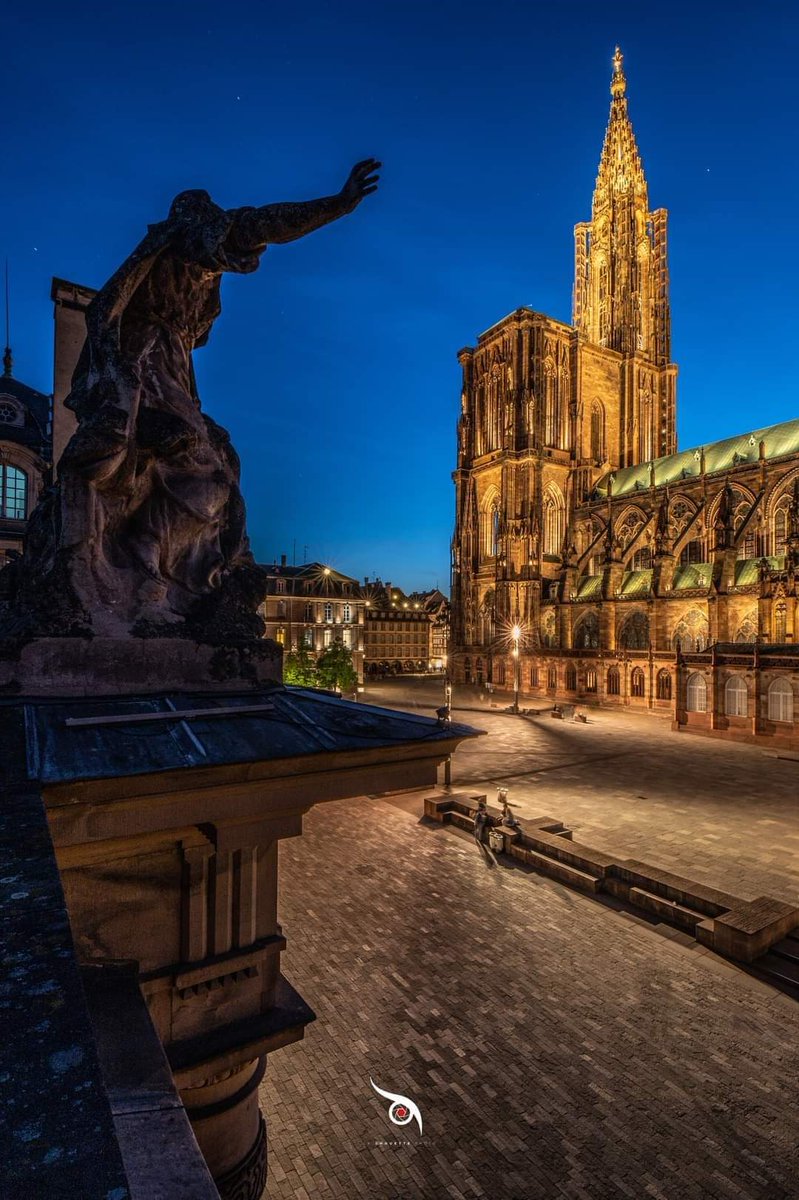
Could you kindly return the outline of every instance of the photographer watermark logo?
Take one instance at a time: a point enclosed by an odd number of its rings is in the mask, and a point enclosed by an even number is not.
[[[384,1090],[377,1086],[370,1077],[371,1086],[377,1094],[391,1102],[388,1112],[388,1116],[392,1123],[398,1126],[405,1126],[415,1119],[418,1124],[420,1135],[423,1130],[421,1113],[417,1105],[407,1097]]]

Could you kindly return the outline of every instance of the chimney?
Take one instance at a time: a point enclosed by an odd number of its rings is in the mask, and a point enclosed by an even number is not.
[[[287,557],[284,553],[281,556],[281,567],[285,567],[286,565]]]

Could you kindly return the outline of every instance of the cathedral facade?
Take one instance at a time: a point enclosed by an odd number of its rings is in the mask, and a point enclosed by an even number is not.
[[[799,613],[796,602],[796,575],[799,564],[799,420],[743,432],[741,436],[678,452],[676,436],[676,366],[671,359],[666,210],[649,208],[648,189],[628,112],[623,58],[617,48],[613,66],[610,113],[593,198],[591,220],[576,225],[573,324],[566,325],[528,308],[517,309],[480,336],[476,346],[459,351],[463,380],[456,472],[456,521],[453,547],[451,672],[456,682],[519,688],[523,696],[635,706],[669,714],[676,725],[714,734],[794,745],[799,737]]]

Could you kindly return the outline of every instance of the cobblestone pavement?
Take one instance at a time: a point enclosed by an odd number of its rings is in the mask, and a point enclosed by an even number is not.
[[[749,899],[765,893],[791,901],[799,900],[799,763],[752,746],[671,731],[668,722],[654,716],[584,708],[589,724],[553,720],[547,713],[527,720],[493,711],[455,711],[456,719],[488,731],[488,736],[463,745],[453,759],[453,788],[486,792],[493,801],[498,782],[509,788],[510,802],[520,816],[550,815],[574,830],[575,839],[606,852],[639,859]],[[366,700],[398,706],[440,702],[442,684],[420,680],[416,685],[386,684],[367,690]]]
[[[621,1200],[794,1200],[799,1194],[799,1113],[794,1102],[799,1059],[799,1005],[670,931],[642,923],[539,876],[493,864],[470,839],[420,821],[402,802],[364,798],[317,807],[306,817],[304,836],[281,844],[280,914],[288,940],[283,969],[318,1014],[304,1041],[271,1055],[261,1099],[269,1121],[269,1200],[472,1200]],[[389,1124],[386,1103],[371,1092],[370,1075],[381,1088],[406,1095],[420,1106],[425,1133]]]

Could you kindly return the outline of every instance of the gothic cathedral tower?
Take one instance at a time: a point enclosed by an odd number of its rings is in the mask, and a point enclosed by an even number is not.
[[[591,495],[598,480],[613,471],[675,451],[676,368],[670,361],[670,328],[665,209],[649,211],[648,190],[628,112],[622,56],[617,47],[613,62],[610,115],[594,193],[591,221],[575,227],[576,263],[572,326],[525,307],[515,310],[459,353],[463,377],[456,472],[456,522],[453,543],[452,616],[452,666],[455,679],[480,682],[491,677],[493,659],[505,655],[510,628],[521,623],[529,650],[539,644],[541,603],[563,587],[570,561],[575,557],[574,510]]]

